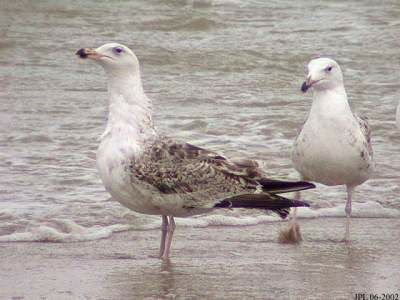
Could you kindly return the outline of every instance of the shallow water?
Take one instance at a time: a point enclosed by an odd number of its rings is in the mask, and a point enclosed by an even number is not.
[[[311,105],[311,94],[302,95],[299,89],[304,77],[304,67],[313,54],[331,55],[341,64],[349,97],[354,110],[368,116],[372,125],[376,165],[374,177],[356,190],[355,217],[400,217],[400,158],[399,154],[400,134],[395,128],[394,119],[399,96],[400,7],[397,1],[344,1],[311,3],[307,1],[215,1],[25,1],[1,2],[0,7],[0,95],[1,99],[0,116],[0,210],[0,241],[24,240],[75,241],[102,238],[120,230],[157,228],[160,218],[141,216],[129,212],[110,199],[100,183],[95,166],[95,153],[100,135],[105,127],[107,98],[104,73],[97,65],[76,59],[74,52],[81,47],[95,47],[110,41],[122,42],[133,49],[142,63],[144,87],[154,102],[156,123],[160,131],[231,156],[243,155],[260,160],[272,178],[297,179],[297,174],[291,165],[290,156],[292,142]],[[319,187],[303,194],[313,205],[313,210],[302,210],[302,217],[344,216],[344,187]],[[243,225],[279,220],[259,212],[232,211],[177,221],[182,225],[202,227],[215,224]]]

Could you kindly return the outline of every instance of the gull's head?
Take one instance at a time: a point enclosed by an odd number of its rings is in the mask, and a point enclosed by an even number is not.
[[[135,71],[139,69],[139,63],[137,58],[133,52],[127,47],[121,44],[115,43],[107,43],[95,49],[89,48],[83,48],[77,51],[76,53],[80,58],[85,59],[87,58],[93,60],[98,63],[108,72],[131,72]]]
[[[302,84],[301,89],[304,93],[311,87],[316,90],[320,90],[333,89],[339,86],[343,85],[343,78],[342,73],[340,67],[337,62],[332,59],[323,57],[321,58],[317,58],[310,61],[307,67],[307,73],[306,81]]]

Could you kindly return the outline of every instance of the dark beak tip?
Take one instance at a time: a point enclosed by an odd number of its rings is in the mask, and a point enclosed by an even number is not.
[[[301,87],[301,91],[304,93],[306,93],[309,88],[309,87],[306,82],[303,82],[303,83]]]
[[[87,56],[86,52],[84,48],[82,48],[78,50],[75,54],[79,56],[81,58],[87,58]]]

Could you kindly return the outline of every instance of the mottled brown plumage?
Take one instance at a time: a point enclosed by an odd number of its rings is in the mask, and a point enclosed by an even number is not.
[[[242,159],[230,160],[214,152],[186,143],[178,143],[167,138],[159,138],[157,141],[147,146],[140,158],[131,164],[131,173],[135,180],[143,181],[155,187],[163,194],[173,194],[184,199],[184,207],[189,210],[197,208],[226,207],[230,205],[215,205],[227,198],[232,207],[269,208],[277,212],[284,218],[288,211],[280,209],[301,205],[272,193],[286,192],[294,190],[310,188],[314,186],[308,183],[290,182],[285,182],[267,179],[265,173],[258,167],[258,163],[254,160]],[[249,195],[257,193],[257,197],[249,197]],[[285,205],[279,202],[285,200]]]

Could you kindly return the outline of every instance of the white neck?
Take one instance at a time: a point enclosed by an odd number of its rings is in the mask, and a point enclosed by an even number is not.
[[[154,135],[154,127],[152,119],[152,104],[150,99],[144,93],[139,71],[135,72],[108,72],[109,113],[106,131],[103,136],[114,130],[128,134],[135,139],[146,139],[146,135]]]
[[[343,85],[330,89],[325,89],[321,90],[317,89],[313,89],[313,101],[310,113],[310,116],[315,115],[321,117],[340,116],[347,116],[348,114],[352,114],[351,109],[348,102],[346,93]]]

